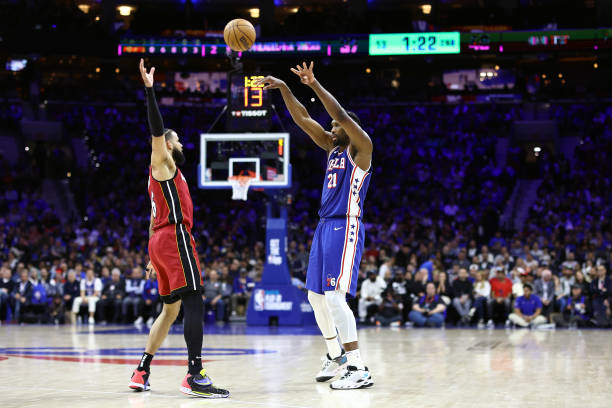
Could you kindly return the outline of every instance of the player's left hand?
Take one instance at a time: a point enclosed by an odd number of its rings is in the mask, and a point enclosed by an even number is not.
[[[313,71],[314,63],[315,62],[311,61],[309,67],[304,61],[302,66],[298,65],[294,68],[289,69],[294,73],[299,76],[302,83],[307,85],[311,85],[315,80]]]
[[[147,281],[149,278],[150,277],[156,277],[156,272],[150,260],[145,269],[146,273],[146,276],[145,274]]]

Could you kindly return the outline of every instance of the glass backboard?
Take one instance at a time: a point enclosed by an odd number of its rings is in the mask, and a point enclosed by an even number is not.
[[[200,161],[198,172],[198,183],[200,188],[207,189],[214,188],[218,189],[233,188],[228,177],[244,175],[255,177],[249,186],[256,188],[283,188],[290,187],[291,183],[289,148],[289,133],[216,133],[214,134],[201,134]]]

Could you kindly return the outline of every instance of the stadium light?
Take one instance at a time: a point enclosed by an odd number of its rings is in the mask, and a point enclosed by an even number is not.
[[[82,12],[86,14],[88,13],[90,9],[90,5],[88,4],[79,4],[78,7]]]
[[[250,9],[249,10],[250,16],[255,19],[260,17],[260,9],[258,8],[252,8]]]
[[[127,5],[121,5],[116,8],[121,16],[130,16],[130,15],[134,9],[134,7]]]
[[[432,8],[431,4],[423,4],[421,7],[422,12],[427,15],[431,13]]]

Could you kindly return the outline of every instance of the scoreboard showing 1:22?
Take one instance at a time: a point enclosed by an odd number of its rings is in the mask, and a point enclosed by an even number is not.
[[[369,41],[369,55],[416,55],[439,54],[452,54],[460,52],[460,36],[459,32],[425,32],[423,33],[408,33],[386,34],[371,34]]]

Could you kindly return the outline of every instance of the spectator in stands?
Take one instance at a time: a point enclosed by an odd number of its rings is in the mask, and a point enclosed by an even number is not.
[[[484,271],[479,271],[476,276],[477,276],[476,281],[473,286],[474,286],[474,308],[476,311],[478,322],[478,327],[480,328],[484,327],[485,316],[488,302],[491,292],[491,287],[489,282],[486,278]]]
[[[162,305],[160,301],[158,289],[158,284],[155,274],[151,274],[145,282],[143,295],[144,303],[143,313],[143,317],[147,319],[146,322],[147,326],[151,327],[153,324],[155,319],[161,311],[161,307]]]
[[[542,316],[548,317],[554,309],[555,303],[555,284],[552,278],[552,274],[550,270],[546,269],[542,271],[542,277],[536,280],[534,286],[535,290],[535,294],[539,297],[543,305]]]
[[[524,284],[529,282],[529,277],[531,274],[529,271],[521,267],[519,267],[512,271],[518,275],[518,281],[515,281],[512,288],[512,299],[516,299],[521,296],[523,296],[523,290]]]
[[[61,295],[61,291],[60,286],[58,286],[55,279],[51,278],[49,272],[47,268],[42,268],[40,271],[40,281],[44,286],[47,297],[49,299],[49,303],[56,295]]]
[[[238,276],[234,278],[233,284],[233,288],[231,296],[232,315],[244,316],[251,296],[254,283],[252,279],[248,275],[246,269],[241,269]]]
[[[561,292],[557,299],[559,303],[559,309],[564,311],[565,307],[560,300],[571,295],[571,288],[576,282],[573,269],[567,268],[563,268],[562,272],[562,276],[561,276],[559,281],[561,286]]]
[[[66,307],[62,297],[60,294],[56,294],[52,299],[51,303],[49,307],[49,315],[50,321],[56,324],[64,324],[66,316]]]
[[[611,317],[612,280],[607,275],[607,271],[604,265],[599,265],[597,268],[597,276],[591,283],[592,303],[594,319],[598,327],[609,327],[612,322]]]
[[[44,323],[48,323],[48,308],[52,298],[48,298],[46,288],[43,280],[36,279],[37,275],[37,271],[34,268],[31,273],[32,279],[31,281],[33,285],[32,293],[30,297],[29,313],[27,315],[27,319],[21,319],[29,322]]]
[[[428,271],[422,267],[414,276],[409,286],[410,296],[417,299],[425,295],[425,286],[428,280]]]
[[[393,281],[391,284],[391,288],[395,299],[400,305],[401,312],[402,316],[402,321],[404,322],[408,321],[408,314],[412,307],[411,297],[409,296],[409,292],[411,276],[410,272],[405,272],[405,274],[400,271],[398,271],[395,276]]]
[[[143,296],[145,284],[143,277],[142,267],[137,266],[132,269],[132,272],[130,278],[126,279],[125,290],[125,296],[122,302],[122,314],[124,322],[128,323],[129,311],[130,307],[132,310],[133,323],[138,325],[143,323],[142,310],[144,301]]]
[[[418,303],[414,304],[413,309],[409,314],[409,319],[418,327],[422,327],[426,326],[431,327],[441,327],[444,322],[445,317],[444,314],[446,308],[439,295],[436,294],[436,289],[433,281],[426,284],[426,294],[419,299]]]
[[[542,314],[542,303],[538,296],[533,294],[533,285],[530,283],[525,283],[523,290],[523,295],[517,298],[515,303],[514,312],[509,315],[509,320],[516,325],[523,327],[534,327],[547,323],[547,319]]]
[[[489,325],[505,321],[510,311],[512,290],[512,281],[506,277],[503,269],[498,268],[495,273],[496,273],[495,278],[490,279],[491,293],[491,298],[489,301],[488,314],[489,312]]]
[[[571,294],[563,297],[560,304],[563,306],[559,313],[552,314],[552,320],[557,326],[564,327],[570,327],[574,326],[581,327],[586,327],[588,323],[589,319],[588,301],[582,292],[582,286],[575,284],[571,286]]]
[[[70,270],[67,274],[67,279],[63,286],[63,297],[65,305],[66,313],[66,320],[72,323],[76,323],[72,318],[72,310],[74,299],[80,295],[80,282],[76,280],[76,274],[74,270]]]
[[[402,312],[402,304],[396,301],[392,288],[388,288],[383,295],[383,299],[379,307],[378,313],[375,315],[376,326],[390,326],[395,327],[399,326],[402,319],[401,310]]]
[[[95,317],[96,305],[100,297],[102,289],[102,284],[100,279],[95,277],[94,272],[92,268],[87,268],[85,279],[82,279],[80,283],[80,296],[75,298],[72,307],[72,323],[76,322],[76,318],[80,311],[81,304],[87,304],[89,314],[88,323],[91,325],[95,324]]]
[[[361,286],[358,310],[359,318],[361,322],[368,322],[378,310],[378,308],[382,302],[382,294],[386,286],[383,279],[382,279],[374,272],[367,272],[367,279],[363,282]]]
[[[437,272],[439,273],[434,274],[434,279],[433,281],[436,286],[436,294],[438,294],[443,302],[447,306],[451,304],[452,290],[446,272],[442,271]]]
[[[113,268],[111,275],[111,280],[104,285],[102,292],[102,294],[97,306],[98,314],[98,319],[102,324],[106,324],[109,321],[115,323],[121,323],[122,302],[125,295],[125,284],[121,279],[121,271],[117,268]]]
[[[21,318],[23,313],[27,312],[27,309],[30,304],[31,297],[33,290],[33,285],[28,278],[28,272],[26,268],[22,267],[19,272],[20,280],[13,288],[12,301],[12,308],[14,311],[14,320],[21,323]]]
[[[14,283],[11,278],[11,272],[8,267],[2,266],[0,269],[0,322],[7,319],[8,308],[10,304],[11,296],[14,287]]]
[[[457,279],[454,280],[452,284],[452,291],[451,291],[453,298],[452,303],[460,318],[460,325],[468,325],[474,313],[475,312],[470,313],[472,304],[473,284],[468,278],[468,271],[464,268],[460,268]]]
[[[575,259],[575,255],[572,251],[567,253],[567,258],[562,264],[562,268],[565,269],[569,269],[573,271],[578,269],[579,265],[577,261]]]
[[[216,321],[218,322],[227,321],[228,318],[225,314],[225,304],[222,298],[225,291],[223,282],[219,281],[219,275],[215,269],[210,270],[209,278],[204,281],[203,295],[202,297],[204,301],[205,309],[204,317],[208,312],[210,310],[215,310],[216,314]]]

